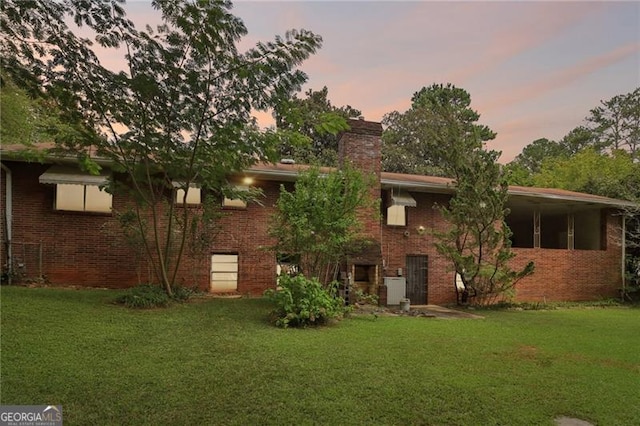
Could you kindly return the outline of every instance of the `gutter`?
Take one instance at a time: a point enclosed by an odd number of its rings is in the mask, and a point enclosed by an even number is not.
[[[622,207],[634,207],[638,206],[634,202],[603,197],[593,196],[581,196],[581,193],[565,194],[555,194],[537,190],[537,188],[529,188],[524,190],[517,187],[508,187],[508,196],[532,198],[536,198],[553,201],[569,201],[583,203],[588,203],[605,206]],[[430,190],[445,193],[453,194],[455,191],[455,186],[450,183],[426,182],[415,182],[393,179],[389,179],[381,178],[382,187],[389,186],[411,191]]]
[[[5,171],[5,182],[6,188],[5,197],[5,231],[6,239],[8,283],[10,286],[12,283],[13,270],[12,249],[12,177],[12,172],[8,167],[1,163],[0,164],[1,168]]]

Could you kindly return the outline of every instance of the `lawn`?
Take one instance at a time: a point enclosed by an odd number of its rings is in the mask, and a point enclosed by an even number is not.
[[[334,425],[365,424],[502,425],[552,425],[556,416],[578,417],[600,425],[640,425],[640,309],[623,308],[570,309],[549,311],[483,311],[484,320],[362,316],[342,321],[336,326],[309,330],[276,329],[265,322],[269,304],[263,300],[232,300],[210,299],[159,310],[135,311],[111,304],[116,291],[2,287],[1,292],[1,404],[62,404],[65,424],[311,424]]]

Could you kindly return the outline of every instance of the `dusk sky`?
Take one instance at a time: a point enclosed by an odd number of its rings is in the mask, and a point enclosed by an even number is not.
[[[508,162],[528,144],[541,137],[558,140],[575,127],[582,124],[590,109],[618,94],[625,94],[640,86],[640,2],[507,2],[355,1],[351,2],[269,1],[237,1],[232,12],[242,18],[250,33],[242,45],[270,40],[292,28],[310,30],[324,38],[323,47],[301,67],[310,77],[304,89],[328,87],[330,101],[337,106],[350,105],[362,111],[365,120],[380,121],[385,114],[394,110],[406,111],[413,93],[434,83],[452,83],[468,91],[472,98],[472,107],[481,114],[480,121],[499,134],[487,147],[503,151],[502,162]],[[138,1],[127,5],[130,16],[137,24],[157,22],[148,2]],[[260,120],[265,126],[271,123],[268,115],[261,115]]]

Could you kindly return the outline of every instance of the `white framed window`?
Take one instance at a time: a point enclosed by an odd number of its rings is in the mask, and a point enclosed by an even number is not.
[[[110,176],[110,171],[105,169],[96,174],[89,174],[78,169],[77,166],[67,165],[52,165],[47,171],[40,175],[39,180],[40,184],[50,184],[56,186],[54,205],[55,210],[67,211],[111,213],[112,203],[112,195],[100,187],[108,183]]]
[[[197,205],[201,204],[201,189],[194,187],[190,187],[187,193],[186,204],[189,205]],[[182,205],[185,193],[185,190],[181,188],[177,188],[175,192],[175,198],[176,204]]]
[[[238,254],[213,254],[211,258],[211,273],[210,290],[213,292],[231,292],[237,290],[238,280]]]
[[[94,185],[64,184],[60,183],[56,185],[56,196],[54,204],[55,210],[68,211],[91,212],[110,213],[112,206],[112,195],[99,187]]]
[[[229,198],[225,196],[223,199],[222,205],[223,207],[243,209],[247,208],[247,203],[245,200],[238,198]],[[245,192],[249,191],[249,186],[244,186],[238,185],[234,187],[234,192]]]
[[[406,207],[402,205],[392,205],[387,208],[387,222],[386,220],[387,225],[396,226],[406,226]]]

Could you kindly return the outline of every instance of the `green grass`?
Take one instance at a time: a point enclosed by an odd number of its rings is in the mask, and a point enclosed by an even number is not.
[[[486,311],[482,320],[462,319],[453,320],[401,317],[355,317],[328,328],[300,330],[275,328],[265,322],[269,306],[264,300],[206,300],[155,310],[130,310],[110,303],[118,293],[104,290],[1,288],[1,404],[62,404],[65,424],[311,424],[334,425],[363,424],[504,425],[552,424],[557,415],[577,417],[602,425],[631,425],[640,423],[640,361],[640,309],[620,308],[569,309],[549,311]]]

